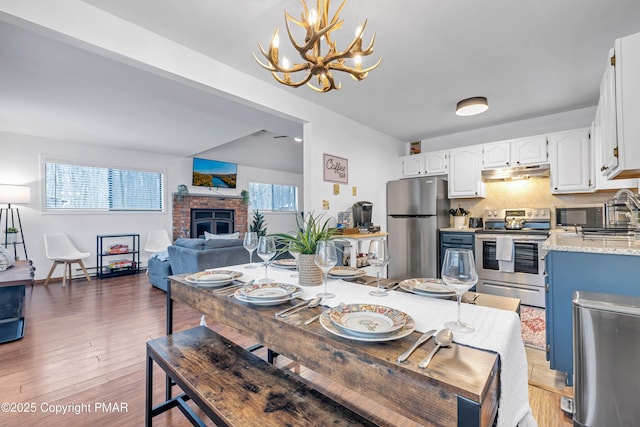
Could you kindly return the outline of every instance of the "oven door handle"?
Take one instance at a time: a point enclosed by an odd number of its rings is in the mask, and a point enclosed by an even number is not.
[[[547,239],[526,239],[514,238],[514,243],[530,243],[537,244],[542,243]],[[476,239],[483,242],[488,241],[495,242],[497,238],[491,237],[476,237]]]

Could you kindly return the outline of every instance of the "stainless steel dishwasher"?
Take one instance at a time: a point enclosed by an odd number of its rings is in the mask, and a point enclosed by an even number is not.
[[[640,312],[640,298],[591,292],[575,292],[573,301],[574,395],[574,411],[573,418],[574,426],[637,426],[640,419]]]

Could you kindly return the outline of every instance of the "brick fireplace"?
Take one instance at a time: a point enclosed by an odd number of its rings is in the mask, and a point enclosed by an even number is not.
[[[173,194],[172,227],[173,239],[181,237],[190,237],[194,234],[198,233],[202,234],[202,230],[210,230],[205,224],[209,214],[211,215],[212,233],[221,232],[240,232],[241,237],[247,231],[248,219],[248,207],[242,204],[242,197],[238,196],[181,195]],[[192,217],[197,219],[201,225],[192,224]]]

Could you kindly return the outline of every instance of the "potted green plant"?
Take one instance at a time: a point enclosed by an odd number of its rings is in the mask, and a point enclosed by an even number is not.
[[[296,219],[298,228],[297,232],[291,234],[281,233],[274,234],[280,244],[280,251],[285,252],[291,250],[299,253],[298,264],[299,262],[299,280],[301,285],[320,285],[322,282],[322,270],[315,264],[314,260],[317,244],[321,240],[329,239],[333,234],[333,230],[330,230],[328,226],[329,219],[322,221],[322,215],[314,216],[312,212],[305,217]]]
[[[253,215],[253,219],[249,231],[256,232],[258,238],[267,234],[267,229],[266,222],[264,218],[264,215],[257,210],[255,210]]]
[[[5,230],[6,236],[6,242],[9,243],[16,243],[17,241],[17,233],[20,231],[15,227],[9,227]]]

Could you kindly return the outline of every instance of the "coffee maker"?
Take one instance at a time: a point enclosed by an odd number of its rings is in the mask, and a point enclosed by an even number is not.
[[[368,228],[373,226],[372,219],[372,211],[373,203],[366,201],[359,201],[354,203],[352,207],[354,226],[358,228]]]

